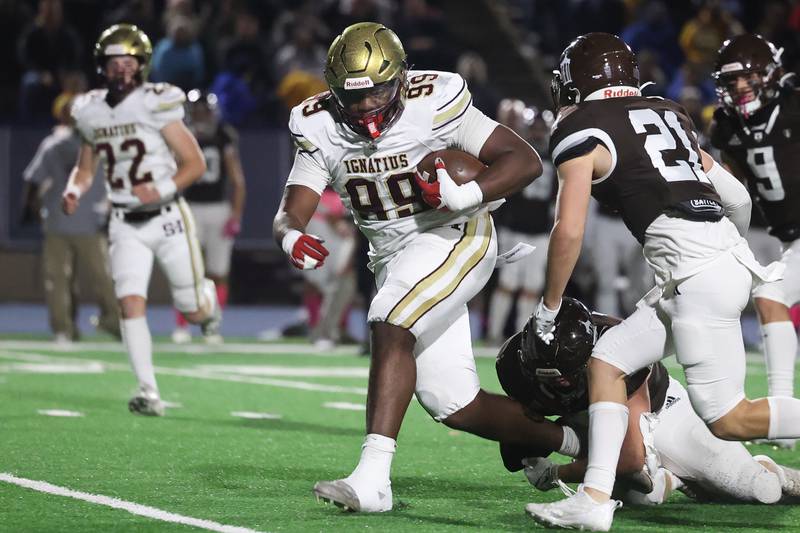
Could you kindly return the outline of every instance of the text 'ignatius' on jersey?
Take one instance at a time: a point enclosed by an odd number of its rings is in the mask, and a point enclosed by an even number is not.
[[[292,110],[289,127],[298,151],[287,185],[304,185],[320,193],[328,186],[332,187],[351,211],[358,226],[370,240],[373,259],[378,260],[391,254],[419,233],[434,227],[465,222],[483,207],[456,212],[437,211],[426,204],[414,178],[415,166],[430,152],[447,148],[457,148],[476,156],[497,124],[472,106],[472,99],[465,80],[456,74],[434,71],[410,71],[408,75],[408,87],[404,111],[391,127],[374,140],[356,133],[338,118],[330,93],[322,93],[305,101]]]
[[[177,170],[175,159],[160,130],[169,123],[183,119],[185,95],[181,89],[168,84],[145,83],[135,89],[114,107],[110,106],[106,99],[108,89],[95,89],[77,98],[71,111],[77,128],[85,142],[89,143],[103,163],[110,200],[115,204],[135,206],[140,202],[130,191],[137,185],[172,178]]]

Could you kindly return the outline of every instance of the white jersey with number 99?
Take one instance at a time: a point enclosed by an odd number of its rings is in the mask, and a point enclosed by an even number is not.
[[[305,101],[292,109],[289,126],[298,151],[286,185],[303,185],[321,194],[326,186],[332,187],[351,211],[358,226],[370,242],[373,264],[384,260],[403,247],[416,235],[432,228],[464,222],[481,210],[481,206],[464,211],[452,212],[434,209],[425,204],[414,178],[415,166],[430,152],[447,148],[456,148],[478,156],[483,145],[498,124],[472,106],[472,98],[464,78],[454,73],[433,71],[412,71],[408,73],[409,86],[404,109],[394,124],[374,140],[360,136],[335,119],[329,94],[323,93]]]

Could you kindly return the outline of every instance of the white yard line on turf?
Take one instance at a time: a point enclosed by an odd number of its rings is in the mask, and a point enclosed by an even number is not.
[[[160,374],[201,379],[254,384],[309,391],[366,395],[367,390],[363,387],[351,387],[321,384],[299,381],[221,373],[204,370],[185,369],[168,367],[155,367],[156,374]],[[119,363],[109,363],[104,361],[65,357],[57,355],[49,355],[8,351],[0,352],[0,359],[19,360],[33,362],[69,361],[86,363],[90,362],[100,364],[107,370],[130,372],[130,365]]]
[[[154,342],[154,348],[156,352],[173,352],[191,354],[259,354],[267,355],[274,354],[298,354],[323,357],[351,356],[358,356],[360,346],[345,346],[337,347],[330,351],[321,352],[312,345],[287,343],[227,343],[219,345],[188,344],[178,344]],[[126,353],[122,343],[110,342],[77,342],[67,346],[58,346],[51,342],[43,341],[19,340],[0,340],[0,348],[15,350],[44,350],[68,353],[92,351],[105,351],[117,353]],[[474,354],[478,357],[496,357],[499,348],[483,347],[473,347]]]
[[[359,346],[341,346],[328,351],[320,351],[312,345],[299,343],[226,343],[218,345],[192,344],[181,344],[154,342],[155,351],[195,354],[289,354],[315,355],[323,357],[357,355]],[[17,340],[1,340],[0,348],[9,349],[21,349],[57,351],[66,353],[92,351],[104,351],[120,353],[125,353],[125,347],[119,342],[76,342],[66,346],[59,346],[51,342],[45,341]]]
[[[323,407],[334,409],[344,410],[363,411],[367,410],[365,404],[359,404],[347,402],[323,402]]]
[[[227,533],[261,533],[256,530],[242,527],[227,525],[208,520],[185,516],[155,508],[107,496],[77,491],[67,488],[54,485],[46,482],[22,478],[6,473],[0,473],[0,481],[12,484],[40,492],[71,498],[126,511],[132,514],[167,522],[182,524],[216,532]]]

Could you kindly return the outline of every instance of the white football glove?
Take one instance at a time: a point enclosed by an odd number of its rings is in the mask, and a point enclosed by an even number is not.
[[[555,320],[561,306],[560,301],[558,308],[554,310],[552,310],[546,307],[542,297],[534,313],[534,316],[536,320],[536,333],[539,338],[548,345],[552,342],[554,338]]]
[[[426,203],[438,209],[449,209],[451,212],[470,208],[480,205],[483,201],[483,193],[477,182],[473,181],[458,186],[449,174],[442,159],[437,157],[435,161],[436,177],[433,182],[429,182],[426,175],[422,175],[417,171],[416,176],[417,182],[423,192],[423,198]]]

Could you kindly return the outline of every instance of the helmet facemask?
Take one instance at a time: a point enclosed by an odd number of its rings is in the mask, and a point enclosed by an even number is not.
[[[724,42],[718,53],[712,77],[715,81],[716,91],[720,104],[725,108],[739,115],[741,119],[746,119],[778,97],[784,72],[781,60],[783,49],[776,48],[773,44],[757,34],[742,34]]]
[[[559,70],[554,70],[551,82],[551,95],[553,100],[554,108],[557,112],[562,107],[573,105],[580,102],[580,93],[571,82],[566,82]]]
[[[399,118],[405,105],[406,82],[405,69],[398,78],[363,88],[348,88],[346,82],[344,87],[331,89],[339,113],[344,123],[356,133],[371,139],[376,139],[394,123]],[[362,83],[373,83],[367,77]]]
[[[716,93],[721,103],[726,107],[733,109],[743,118],[747,118],[766,105],[777,96],[780,70],[776,65],[771,65],[767,70],[742,70],[725,73],[719,73],[715,75]],[[744,88],[740,83],[740,79],[744,79]]]
[[[404,108],[407,85],[406,73],[408,69],[405,52],[399,39],[393,31],[378,23],[364,22],[350,25],[334,40],[329,49],[325,69],[325,79],[332,93],[334,106],[342,123],[359,135],[371,140],[376,139],[398,119]]]
[[[126,95],[143,83],[143,58],[136,56],[121,55],[123,56],[107,56],[100,72],[101,77],[104,79],[105,85],[112,94],[119,98]],[[111,60],[118,57],[131,57],[137,61],[137,67],[130,79],[126,79],[126,74],[124,71],[112,73],[109,77],[108,69],[108,65]]]
[[[128,24],[116,24],[103,31],[95,45],[94,54],[96,68],[98,73],[108,88],[111,97],[118,101],[147,80],[152,54],[152,46],[147,35],[134,25]],[[110,61],[119,58],[132,58],[136,60],[137,64],[134,74],[127,80],[125,72],[119,73],[115,72],[108,76],[108,66]]]

